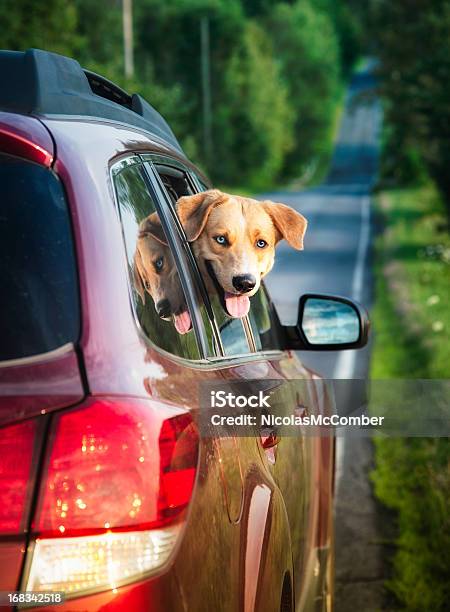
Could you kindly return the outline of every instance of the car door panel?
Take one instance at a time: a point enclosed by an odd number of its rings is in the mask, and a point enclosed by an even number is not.
[[[271,449],[265,450],[261,444],[261,437],[265,432],[256,429],[253,436],[242,437],[236,430],[233,435],[215,439],[212,445],[220,467],[217,475],[221,485],[230,525],[229,540],[222,539],[216,531],[218,525],[214,523],[210,526],[214,536],[212,542],[220,541],[230,562],[230,574],[222,578],[222,586],[228,583],[230,590],[221,592],[214,604],[214,609],[236,609],[237,602],[230,593],[234,592],[229,580],[233,575],[237,585],[241,584],[240,605],[249,610],[256,605],[256,598],[263,597],[266,607],[274,597],[279,605],[283,578],[287,572],[296,591],[309,591],[311,568],[311,551],[316,544],[319,530],[319,501],[321,454],[320,446],[311,435],[285,436]],[[318,413],[315,397],[310,395],[305,385],[300,385],[300,390],[295,390],[290,380],[311,381],[311,375],[292,354],[269,352],[258,359],[234,359],[216,361],[218,381],[247,383],[252,380],[276,381],[272,394],[280,416],[289,416],[306,407],[312,413]],[[268,330],[263,312],[255,324],[265,329],[260,349],[267,349],[267,343],[274,342],[276,329]],[[279,592],[274,596],[274,589],[266,593],[259,581],[264,576],[280,581]],[[179,568],[181,585],[189,585],[192,577],[187,568]],[[206,562],[208,569],[217,557],[219,551],[208,551]],[[173,204],[174,197],[166,193],[166,205]],[[253,581],[249,580],[251,566]]]

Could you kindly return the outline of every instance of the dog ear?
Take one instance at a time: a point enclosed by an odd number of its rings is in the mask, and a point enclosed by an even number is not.
[[[142,276],[141,270],[143,266],[141,256],[137,247],[134,255],[133,268],[133,278],[135,287],[141,299],[143,304],[145,304],[145,289]]]
[[[138,238],[142,238],[146,236],[146,235],[150,235],[158,241],[163,244],[167,246],[168,244],[167,240],[158,215],[155,211],[147,217],[140,223],[139,227],[139,231]]]
[[[190,196],[184,196],[178,199],[177,204],[177,210],[178,216],[186,234],[187,239],[191,242],[196,240],[202,232],[205,226],[212,208],[225,201],[228,196],[220,191],[215,189]]]
[[[303,250],[303,239],[307,226],[307,221],[305,217],[288,206],[270,201],[261,202],[265,209],[270,216],[279,234],[277,242],[283,238],[294,248],[298,250]]]

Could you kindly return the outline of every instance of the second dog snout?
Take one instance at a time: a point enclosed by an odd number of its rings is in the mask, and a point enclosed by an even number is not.
[[[156,310],[159,317],[164,318],[170,317],[172,313],[171,312],[171,307],[170,303],[168,299],[165,299],[158,301],[156,305]]]
[[[255,287],[256,283],[256,279],[253,275],[249,274],[243,275],[237,275],[232,278],[232,283],[234,288],[241,293],[246,293],[250,291]]]

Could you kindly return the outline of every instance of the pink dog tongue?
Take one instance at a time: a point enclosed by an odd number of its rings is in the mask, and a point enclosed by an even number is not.
[[[225,300],[226,308],[228,312],[232,317],[239,318],[243,317],[248,314],[250,306],[250,301],[248,297],[244,295],[236,295],[225,291]]]
[[[189,312],[185,311],[178,315],[174,315],[174,323],[177,330],[179,334],[185,334],[190,330],[192,325],[190,316]]]

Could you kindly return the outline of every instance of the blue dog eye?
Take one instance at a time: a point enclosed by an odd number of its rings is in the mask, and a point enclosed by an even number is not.
[[[268,243],[264,240],[263,239],[259,239],[256,243],[256,246],[261,249],[266,247]]]
[[[216,242],[221,245],[225,245],[227,244],[227,240],[225,236],[221,235],[215,237]]]
[[[163,259],[162,257],[158,259],[157,259],[154,264],[157,270],[161,270],[163,266]]]

